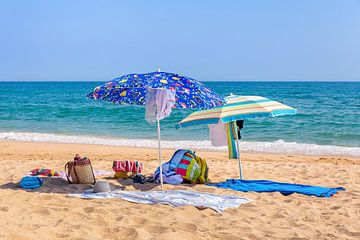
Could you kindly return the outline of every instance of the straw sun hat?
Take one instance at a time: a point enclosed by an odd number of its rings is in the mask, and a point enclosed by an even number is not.
[[[93,187],[93,191],[94,193],[105,192],[110,192],[111,190],[109,183],[105,181],[97,181]]]

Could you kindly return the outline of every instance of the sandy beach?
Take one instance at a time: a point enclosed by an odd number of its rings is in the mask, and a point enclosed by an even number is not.
[[[0,1],[0,240],[239,240],[285,240],[360,239],[360,1],[163,1],[41,1]]]
[[[182,207],[176,208],[164,205],[154,205],[136,204],[117,199],[97,200],[86,200],[67,197],[67,193],[81,193],[89,185],[70,185],[61,179],[46,179],[42,188],[27,191],[17,188],[16,184],[24,174],[35,168],[50,168],[60,171],[66,162],[72,159],[75,153],[90,157],[94,168],[111,171],[112,161],[125,159],[142,161],[145,165],[145,174],[151,174],[157,166],[157,149],[128,148],[92,145],[40,143],[1,141],[0,146],[0,161],[2,172],[0,176],[0,239],[7,239],[192,239],[360,239],[360,232],[358,226],[360,218],[360,159],[343,157],[334,157],[324,156],[314,157],[295,155],[243,154],[245,177],[249,179],[264,179],[296,183],[336,187],[342,186],[347,189],[330,198],[318,198],[295,194],[286,197],[278,193],[244,193],[201,185],[192,186],[188,185],[174,186],[166,185],[166,189],[184,189],[221,194],[237,195],[253,199],[254,201],[236,208],[226,210],[222,215],[210,209],[200,210],[194,207]],[[214,182],[238,176],[237,161],[227,160],[227,152],[217,152],[197,151],[198,155],[206,159],[210,168],[210,179]],[[133,184],[131,180],[115,180],[110,177],[105,177],[112,187],[131,191],[156,190],[158,186],[151,184]],[[173,150],[164,150],[164,160],[171,157]]]

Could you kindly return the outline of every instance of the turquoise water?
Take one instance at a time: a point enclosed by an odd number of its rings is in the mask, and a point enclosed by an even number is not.
[[[0,82],[0,133],[15,132],[49,133],[65,135],[92,136],[128,139],[156,139],[156,126],[144,122],[144,107],[120,106],[109,103],[86,99],[86,94],[92,91],[94,87],[101,84],[100,82]],[[244,141],[271,142],[281,139],[287,142],[291,142],[356,147],[360,147],[360,82],[336,83],[322,82],[206,82],[204,83],[215,91],[224,96],[232,93],[242,95],[259,95],[280,101],[297,109],[299,114],[295,115],[268,119],[247,120],[242,134]],[[166,140],[205,140],[209,139],[207,126],[197,126],[176,130],[173,126],[192,111],[190,110],[174,110],[171,116],[162,121],[162,138]]]

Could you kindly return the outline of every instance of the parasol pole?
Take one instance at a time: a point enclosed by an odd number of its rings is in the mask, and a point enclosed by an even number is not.
[[[159,156],[160,172],[160,178],[161,188],[163,191],[163,179],[162,162],[162,157],[161,146],[160,129],[160,121],[161,120],[157,119],[157,126],[158,140],[158,144]]]
[[[233,122],[234,126],[236,131],[235,132],[236,137],[237,149],[237,156],[239,167],[240,178],[242,181],[243,177],[242,162],[241,163],[240,150],[239,145],[238,132],[239,130],[237,125],[236,122]]]

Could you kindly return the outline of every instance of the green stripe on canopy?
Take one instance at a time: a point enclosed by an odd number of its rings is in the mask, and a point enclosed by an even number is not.
[[[258,118],[265,117],[273,117],[285,115],[292,115],[297,113],[297,110],[291,107],[276,101],[271,100],[267,98],[259,96],[242,96],[232,95],[225,98],[227,103],[222,106],[213,108],[207,110],[197,111],[191,114],[176,125],[176,129],[177,128],[203,124],[215,124],[221,122],[226,123],[238,120],[242,120]]]

